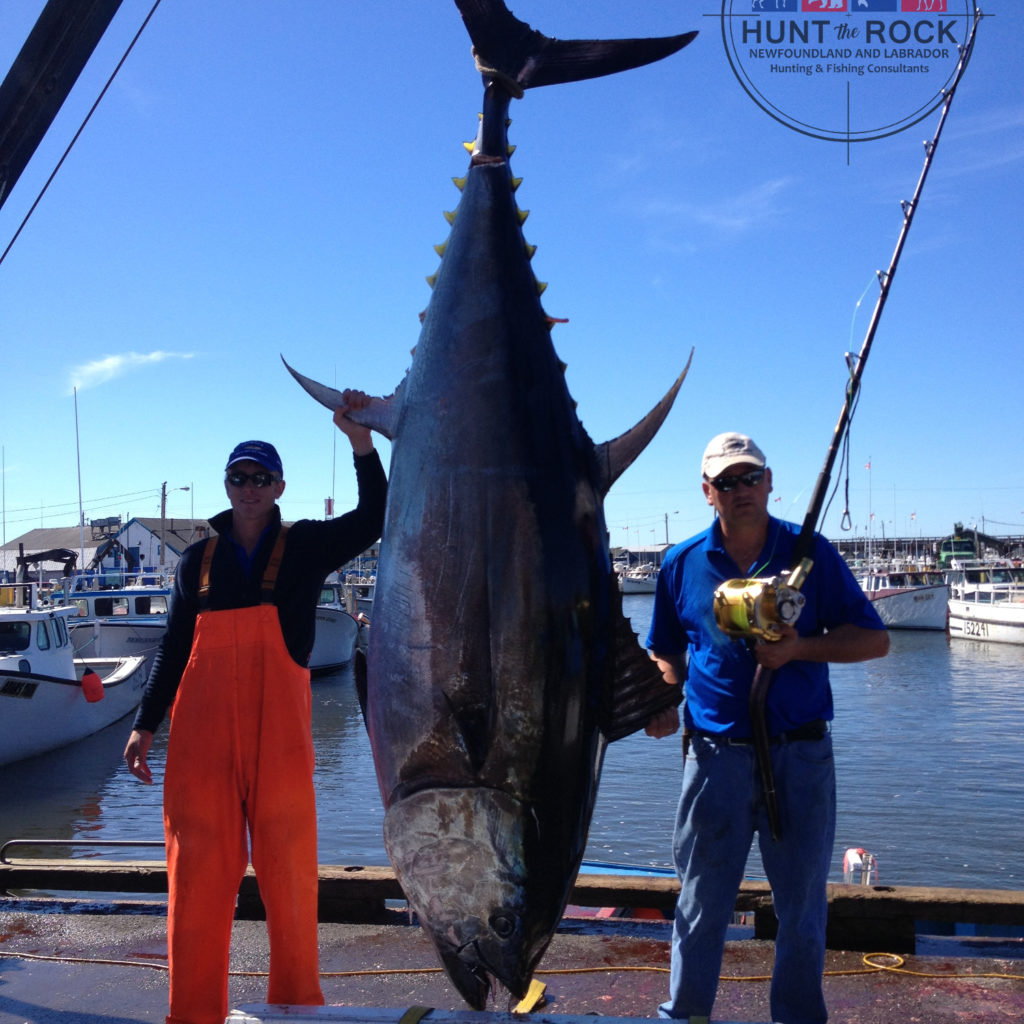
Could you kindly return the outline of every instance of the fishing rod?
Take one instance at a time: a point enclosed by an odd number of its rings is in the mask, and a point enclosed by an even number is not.
[[[715,616],[719,626],[727,635],[752,642],[780,640],[779,624],[793,625],[798,618],[804,603],[800,589],[813,565],[811,557],[818,522],[841,444],[848,432],[853,408],[858,397],[861,379],[919,201],[957,88],[965,71],[973,46],[981,13],[976,7],[970,33],[961,51],[953,82],[945,93],[938,125],[931,140],[925,142],[925,161],[911,201],[901,201],[903,221],[894,252],[887,270],[877,272],[880,290],[860,353],[854,356],[847,354],[850,375],[843,404],[825,460],[795,544],[788,577],[729,580],[719,586],[714,595]],[[766,716],[766,700],[776,672],[757,666],[749,697],[749,706],[755,752],[772,838],[778,840],[781,833],[777,800],[770,755]]]

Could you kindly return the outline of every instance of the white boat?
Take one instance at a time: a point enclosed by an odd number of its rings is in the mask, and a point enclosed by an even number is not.
[[[621,571],[619,575],[620,589],[623,594],[651,594],[655,593],[658,576],[658,568],[651,565],[645,565]]]
[[[349,574],[340,582],[343,587],[343,593],[351,614],[357,615],[361,612],[368,615],[372,611],[375,587],[375,576],[370,576]]]
[[[72,588],[59,602],[73,609],[68,625],[76,656],[112,658],[139,655],[145,659],[147,675],[160,643],[166,632],[172,593],[171,587],[166,585],[138,585],[119,589],[97,590]]]
[[[860,578],[859,582],[885,625],[891,629],[922,629],[945,630],[950,589],[941,570],[921,570],[907,568],[873,572]]]
[[[320,599],[317,606],[315,639],[309,662],[310,671],[314,673],[330,672],[347,664],[352,660],[360,636],[361,624],[358,618],[350,612],[349,608],[354,606],[354,598],[346,600],[345,584],[334,582],[325,582],[322,587]]]
[[[73,610],[67,607],[47,608],[12,606],[14,594],[19,596],[27,587],[4,587],[4,606],[0,608],[0,766],[54,750],[89,736],[133,712],[139,704],[147,677],[144,658],[137,656],[117,658],[76,658],[66,623]]]
[[[1003,643],[1024,644],[1024,568],[1016,567],[1007,562],[966,562],[955,566],[947,574],[951,590],[949,602],[949,633],[953,637]]]

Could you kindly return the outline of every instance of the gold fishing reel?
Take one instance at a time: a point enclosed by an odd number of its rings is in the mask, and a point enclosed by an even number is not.
[[[761,579],[733,579],[722,583],[714,592],[714,609],[717,625],[727,635],[734,638],[754,638],[770,641],[780,640],[778,627],[782,624],[791,625],[798,619],[806,600],[800,589],[812,565],[811,559],[805,559],[786,577],[779,576]]]

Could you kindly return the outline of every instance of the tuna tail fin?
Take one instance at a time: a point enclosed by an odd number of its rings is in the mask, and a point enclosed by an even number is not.
[[[524,89],[603,76],[653,63],[682,49],[697,35],[695,31],[669,37],[608,40],[561,40],[546,36],[515,17],[502,0],[455,0],[471,38],[478,67],[486,76],[500,80],[511,94],[521,96]]]
[[[403,389],[401,383],[394,394],[386,398],[373,398],[367,408],[351,415],[351,419],[376,431],[389,440],[393,441]],[[342,393],[336,389],[322,384],[301,374],[289,365],[282,355],[282,362],[299,384],[315,399],[327,408],[333,411],[343,404]]]
[[[632,463],[652,439],[664,421],[673,404],[679,389],[689,370],[694,352],[691,348],[687,364],[670,389],[657,405],[635,426],[618,437],[595,447],[598,475],[597,485],[602,495],[607,493],[614,482]]]

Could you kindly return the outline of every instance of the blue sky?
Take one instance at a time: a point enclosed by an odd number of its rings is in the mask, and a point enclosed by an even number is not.
[[[291,381],[278,357],[326,383],[389,394],[406,370],[447,226],[441,214],[458,203],[451,177],[464,173],[482,93],[455,4],[402,0],[165,0],[0,268],[0,334],[4,338],[3,495],[5,540],[36,527],[78,523],[74,388],[77,384],[82,498],[86,518],[159,515],[160,484],[167,481],[169,516],[212,515],[224,506],[222,465],[235,442],[256,436],[276,443],[286,466],[285,518],[318,517],[332,492],[341,510],[355,501],[348,449],[322,410]],[[695,348],[691,373],[664,428],[607,497],[606,514],[613,544],[680,541],[710,521],[699,483],[699,456],[711,435],[730,428],[750,433],[766,451],[775,476],[772,512],[802,521],[843,403],[847,351],[859,351],[877,294],[874,272],[887,266],[938,115],[888,137],[848,146],[798,133],[768,116],[741,87],[723,44],[719,0],[520,0],[514,14],[548,34],[568,38],[701,32],[691,47],[657,65],[598,80],[531,91],[512,108],[513,164],[548,314],[569,319],[553,335],[583,422],[596,442],[622,433],[655,405]],[[1024,4],[990,0],[971,64],[952,108],[867,365],[851,434],[849,484],[850,535],[885,534],[939,535],[959,520],[997,534],[1024,533],[1024,474],[1018,460],[1021,442],[1024,83],[1019,61]],[[126,0],[0,216],[0,251],[6,247],[151,5],[151,0]],[[43,6],[42,0],[5,0],[0,65],[7,69]],[[836,80],[779,78],[780,102],[834,106]],[[845,479],[836,466],[840,490],[821,526],[839,538]],[[899,92],[865,92],[882,117]]]

